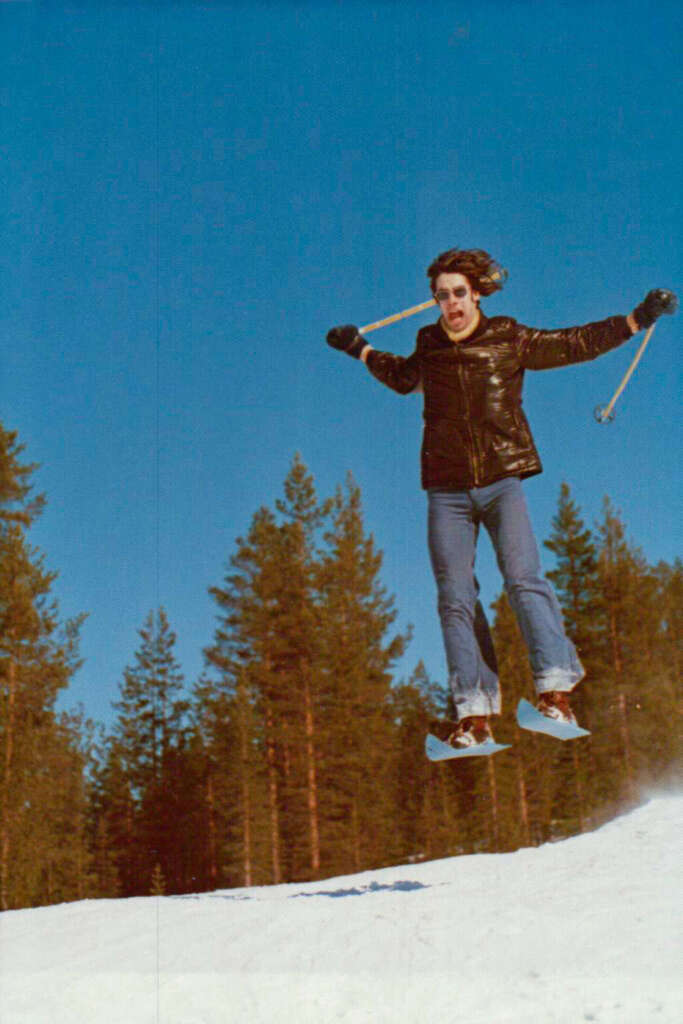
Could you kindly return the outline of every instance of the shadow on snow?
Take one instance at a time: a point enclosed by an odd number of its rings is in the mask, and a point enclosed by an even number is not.
[[[357,896],[384,891],[399,892],[406,892],[430,888],[431,887],[420,882],[408,881],[398,881],[391,884],[381,884],[373,881],[367,886],[333,890],[320,890],[313,892],[303,892],[294,894],[289,898],[313,897],[324,896],[332,898],[337,898],[349,896]]]
[[[346,888],[342,888],[335,890],[318,890],[311,892],[300,892],[291,894],[288,898],[313,898],[323,896],[330,898],[338,898],[350,896],[360,896],[380,892],[408,892],[431,888],[431,886],[415,881],[399,881],[389,884],[381,884],[377,882],[372,882],[365,886]],[[216,892],[200,894],[175,894],[169,898],[177,900],[193,900],[218,899],[232,901],[239,901],[258,900],[259,896],[253,896],[243,892],[234,893],[226,892]]]

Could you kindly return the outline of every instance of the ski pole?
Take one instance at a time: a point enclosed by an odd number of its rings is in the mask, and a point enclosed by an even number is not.
[[[375,330],[393,323],[422,311],[432,306],[436,305],[436,300],[432,299],[425,302],[365,326],[359,328],[359,333],[363,335]]]
[[[614,414],[613,410],[616,403],[626,386],[643,354],[652,334],[654,330],[655,324],[653,323],[648,330],[629,367],[621,382],[607,406],[603,408],[599,406],[595,409],[594,413],[596,420],[600,423],[611,422],[614,418]]]
[[[437,304],[437,300],[433,298],[422,303],[380,320],[359,328],[359,333],[363,335],[375,330],[391,324],[427,309]],[[494,281],[504,281],[507,277],[507,270],[500,268],[493,272],[487,280]]]

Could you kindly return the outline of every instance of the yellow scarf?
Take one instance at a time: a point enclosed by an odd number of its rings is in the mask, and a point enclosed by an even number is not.
[[[449,339],[456,343],[464,340],[470,336],[475,331],[479,324],[480,320],[480,312],[477,307],[476,316],[472,323],[466,328],[459,332],[453,332],[447,325],[443,317],[441,317],[440,322]]]

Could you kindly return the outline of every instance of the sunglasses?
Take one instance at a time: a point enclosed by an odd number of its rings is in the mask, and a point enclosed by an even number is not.
[[[447,302],[451,294],[457,299],[465,298],[468,294],[468,289],[464,286],[459,286],[453,289],[439,289],[434,294],[438,303]]]

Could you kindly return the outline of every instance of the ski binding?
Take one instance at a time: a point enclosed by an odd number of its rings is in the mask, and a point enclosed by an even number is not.
[[[545,734],[564,741],[590,735],[589,731],[576,725],[549,718],[544,715],[525,699],[520,699],[517,709],[517,721],[520,727],[524,729]]]
[[[428,734],[425,743],[426,756],[433,761],[439,761],[463,757],[484,756],[489,756],[501,750],[507,749],[508,744],[499,744],[493,741],[489,741],[468,747],[456,748],[440,740],[432,734]]]

